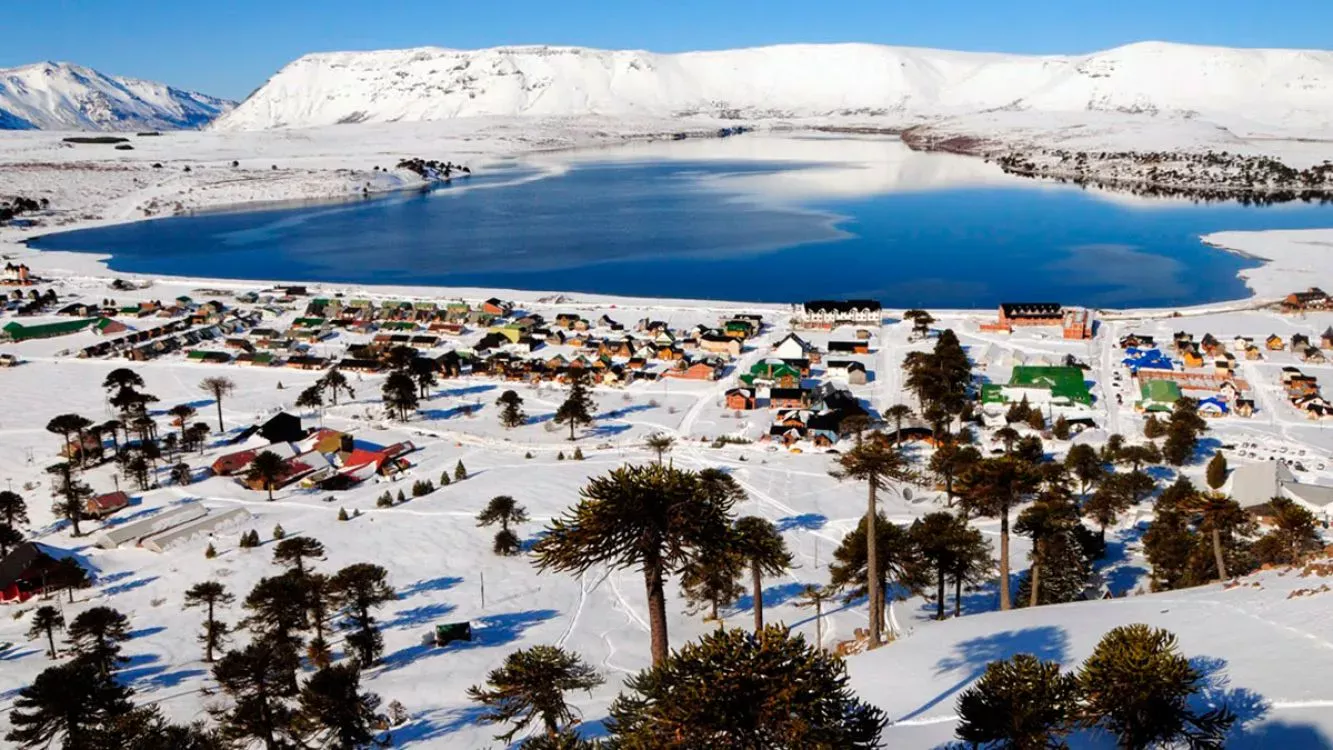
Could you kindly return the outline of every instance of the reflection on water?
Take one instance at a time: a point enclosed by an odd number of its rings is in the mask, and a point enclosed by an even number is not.
[[[1218,230],[1317,227],[1333,221],[1333,208],[1299,205],[1264,208],[1149,201],[1012,178],[980,159],[912,152],[892,138],[742,136],[728,139],[645,144],[537,157],[516,168],[492,172],[463,187],[334,205],[199,215],[53,235],[34,242],[38,248],[110,253],[115,269],[141,273],[362,283],[402,283],[589,292],[655,297],[785,301],[816,297],[870,296],[892,306],[983,307],[1005,300],[1037,299],[1105,306],[1178,306],[1241,297],[1247,293],[1235,273],[1254,262],[1201,245],[1198,235]]]

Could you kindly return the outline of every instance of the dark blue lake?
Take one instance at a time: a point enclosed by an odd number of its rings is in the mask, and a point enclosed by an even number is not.
[[[1254,207],[1119,197],[1003,176],[977,159],[908,152],[895,142],[875,146],[884,157],[868,163],[821,161],[819,148],[768,160],[760,138],[733,159],[725,152],[672,152],[636,157],[610,153],[575,156],[549,176],[526,180],[538,167],[507,167],[441,190],[342,203],[187,216],[50,235],[33,241],[36,248],[111,254],[110,268],[135,273],[247,279],[483,287],[643,296],[777,302],[823,297],[872,297],[892,307],[985,308],[1002,301],[1036,299],[1097,306],[1183,306],[1249,296],[1236,272],[1256,262],[1203,245],[1198,236],[1215,231],[1333,226],[1333,207],[1300,204]]]

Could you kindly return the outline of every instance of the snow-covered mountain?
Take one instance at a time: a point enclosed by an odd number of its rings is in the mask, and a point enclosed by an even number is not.
[[[214,127],[235,130],[314,126],[367,121],[415,121],[490,115],[597,115],[703,116],[746,119],[785,118],[875,119],[891,126],[986,111],[1079,112],[1094,110],[1192,118],[1209,117],[1314,129],[1333,125],[1333,52],[1236,49],[1144,42],[1084,56],[1036,56],[958,52],[861,44],[787,45],[737,50],[675,54],[560,47],[508,47],[471,51],[434,48],[313,54],[290,63]]]
[[[236,106],[233,102],[175,88],[160,83],[106,75],[92,69],[68,63],[45,62],[16,68],[0,69],[0,129],[48,129],[114,131],[192,129],[201,127]]]

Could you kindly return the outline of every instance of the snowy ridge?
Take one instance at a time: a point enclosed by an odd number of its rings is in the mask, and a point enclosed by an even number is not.
[[[292,62],[214,127],[227,130],[303,127],[355,122],[419,121],[492,115],[711,117],[746,119],[834,118],[876,122],[884,127],[906,126],[945,117],[1000,110],[1067,113],[1097,111],[1271,125],[1275,128],[1315,130],[1333,125],[1333,53],[1322,51],[1237,49],[1145,42],[1081,56],[1033,56],[959,52],[862,44],[796,45],[675,54],[562,47],[508,47],[471,51],[435,48],[311,54]]]
[[[194,129],[201,127],[235,106],[233,102],[174,88],[161,83],[106,75],[90,68],[67,63],[46,62],[16,68],[0,69],[0,130],[39,129],[116,131]]]

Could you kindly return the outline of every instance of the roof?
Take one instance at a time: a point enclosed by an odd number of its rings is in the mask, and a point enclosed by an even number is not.
[[[1277,461],[1272,460],[1242,465],[1233,470],[1231,477],[1231,496],[1243,508],[1250,508],[1265,505],[1275,496],[1279,495],[1284,484],[1294,482],[1295,478],[1288,467]]]
[[[1165,404],[1179,400],[1182,394],[1179,386],[1174,380],[1149,380],[1141,384],[1141,400]]]
[[[0,563],[0,588],[5,588],[17,580],[35,563],[44,558],[55,560],[58,556],[58,551],[53,548],[34,542],[24,542],[15,547]]]
[[[1014,368],[1009,382],[1009,386],[1032,386],[1049,388],[1053,396],[1083,403],[1091,403],[1091,396],[1085,383],[1083,371],[1077,367],[1059,366],[1031,366],[1021,365]]]
[[[803,303],[803,309],[807,312],[820,312],[824,311],[843,312],[849,312],[863,310],[877,311],[882,309],[881,303],[875,300],[863,299],[850,299],[848,300],[814,300]]]
[[[1061,316],[1062,305],[1058,303],[1044,302],[1022,302],[1020,303],[1001,303],[1000,308],[1006,318],[1044,318]]]
[[[130,500],[129,496],[123,491],[119,491],[105,494],[91,498],[90,502],[102,510],[112,510],[125,507],[129,504]]]

